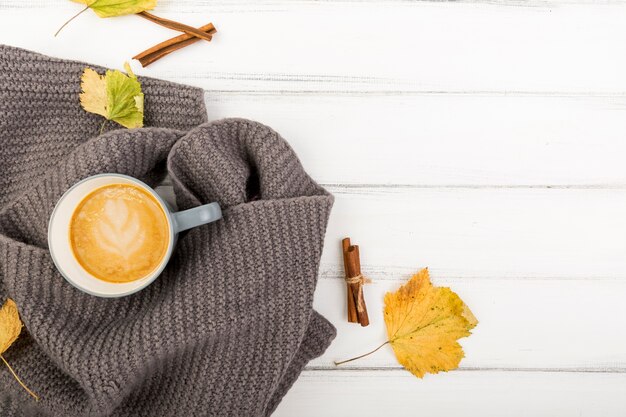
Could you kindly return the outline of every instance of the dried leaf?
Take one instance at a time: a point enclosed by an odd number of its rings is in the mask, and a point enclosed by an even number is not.
[[[81,80],[82,93],[80,95],[80,101],[83,109],[89,112],[101,115],[107,119],[114,121],[127,128],[143,127],[143,109],[144,96],[141,90],[141,85],[126,62],[125,67],[128,75],[116,70],[107,70],[104,76],[89,68],[85,68]]]
[[[99,74],[91,68],[85,68],[81,80],[81,88],[83,92],[80,95],[81,104],[84,110],[93,113],[99,114],[105,117],[108,117],[107,104],[107,99],[106,82],[105,77]]]
[[[0,309],[0,359],[7,367],[10,372],[19,384],[33,397],[38,401],[39,400],[38,396],[27,387],[20,379],[10,365],[6,360],[3,355],[17,339],[21,332],[23,325],[20,319],[16,304],[12,299],[8,299]]]
[[[139,13],[148,10],[153,10],[157,3],[157,0],[72,0],[72,1],[83,4],[92,9],[98,16],[102,18],[119,16]]]
[[[54,35],[55,37],[73,20],[90,8],[101,18],[112,17],[139,13],[153,9],[156,5],[157,0],[72,0],[72,1],[86,5],[85,7],[69,19],[58,29]]]
[[[430,281],[428,270],[424,269],[412,277],[410,281],[394,293],[386,293],[385,298],[384,318],[387,328],[388,340],[399,362],[414,375],[421,378],[427,373],[436,373],[457,368],[464,355],[462,348],[457,340],[470,335],[470,331],[478,322],[467,306],[463,302],[460,297],[448,288],[433,286]]]
[[[339,365],[363,358],[376,352],[387,344],[391,345],[398,360],[404,367],[420,379],[427,373],[436,373],[457,368],[464,355],[462,348],[457,339],[471,335],[470,331],[478,324],[477,319],[460,297],[448,288],[432,286],[427,269],[422,269],[394,293],[386,293],[385,298],[384,319],[386,324],[388,340],[370,352],[350,359],[334,362]]]
[[[0,355],[2,355],[15,341],[19,336],[23,325],[20,319],[16,304],[13,300],[8,299],[0,309]]]

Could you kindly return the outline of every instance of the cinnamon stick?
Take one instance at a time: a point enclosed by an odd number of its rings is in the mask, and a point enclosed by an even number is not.
[[[352,307],[354,307],[356,318],[354,322],[358,322],[364,327],[369,325],[369,319],[363,293],[363,284],[370,281],[366,278],[362,276],[361,270],[359,249],[358,245],[351,245],[350,239],[346,238],[342,242],[344,265],[344,270],[347,284],[348,302],[348,320],[351,322]]]
[[[209,41],[212,39],[211,35],[204,32],[191,26],[186,25],[178,22],[156,16],[148,12],[144,11],[137,14],[137,15],[160,25],[177,31],[183,32],[196,37]]]
[[[143,67],[147,66],[161,58],[177,50],[187,46],[200,40],[198,37],[185,33],[160,43],[134,56],[133,58],[139,61]],[[212,23],[210,23],[197,29],[211,36],[217,31]]]
[[[353,323],[357,323],[358,319],[355,302],[350,284],[346,282],[347,306],[348,318],[348,322]],[[346,238],[342,240],[342,250],[344,266],[344,276],[347,277],[349,276],[348,266],[348,261],[346,258],[348,249],[351,245],[350,238]]]

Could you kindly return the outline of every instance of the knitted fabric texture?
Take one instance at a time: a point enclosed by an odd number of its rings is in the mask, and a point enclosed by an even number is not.
[[[37,403],[19,386],[5,367],[0,366],[0,416],[95,416],[269,416],[309,360],[323,352],[336,334],[332,325],[311,308],[332,196],[307,176],[293,150],[276,132],[258,123],[235,118],[207,124],[202,90],[148,78],[140,78],[145,93],[146,129],[115,129],[96,137],[102,118],[82,111],[78,97],[83,63],[54,59],[12,47],[0,46],[0,303],[9,297],[15,300],[25,326],[21,337],[4,355],[27,385],[42,398]],[[131,175],[155,186],[170,174],[179,210],[215,201],[220,202],[225,218],[181,234],[169,265],[157,280],[139,293],[117,299],[98,298],[84,293],[67,283],[55,268],[47,247],[47,224],[55,203],[68,188],[85,177],[105,172]]]

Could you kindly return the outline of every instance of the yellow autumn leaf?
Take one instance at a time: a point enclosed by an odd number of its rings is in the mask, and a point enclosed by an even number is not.
[[[432,286],[427,268],[412,276],[409,282],[394,293],[386,293],[385,298],[384,318],[387,328],[388,342],[392,347],[398,360],[405,368],[421,379],[427,373],[436,373],[457,368],[464,355],[462,348],[457,340],[470,335],[470,330],[476,326],[477,320],[458,295],[448,288]]]
[[[15,341],[19,336],[23,325],[19,317],[17,307],[14,301],[8,298],[0,310],[0,355],[2,355]]]
[[[144,96],[141,89],[141,85],[126,62],[125,67],[127,74],[117,70],[107,70],[104,76],[89,68],[85,68],[81,80],[80,102],[83,109],[89,112],[101,115],[106,119],[114,121],[127,128],[143,127],[144,105]]]
[[[32,392],[19,378],[15,372],[6,360],[3,355],[17,339],[21,332],[23,325],[19,316],[16,304],[12,299],[8,299],[0,309],[0,358],[20,385],[32,396],[37,400],[39,399],[37,395]]]
[[[81,88],[83,92],[80,95],[81,104],[84,110],[107,117],[107,109],[106,111],[107,101],[106,82],[105,77],[100,75],[94,70],[90,68],[85,68],[81,80]]]
[[[398,361],[409,371],[421,379],[426,373],[436,373],[457,368],[464,354],[457,339],[471,335],[470,331],[479,323],[466,304],[450,288],[433,286],[430,281],[428,269],[422,269],[395,292],[385,294],[384,318],[387,329],[388,340],[371,352],[346,360],[334,363],[338,365],[362,358],[375,352],[387,344],[391,345]]]

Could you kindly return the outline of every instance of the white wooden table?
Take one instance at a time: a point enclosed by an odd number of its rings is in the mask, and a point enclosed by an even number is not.
[[[211,44],[198,43],[143,70],[134,62],[135,72],[204,87],[210,120],[239,115],[269,124],[290,141],[312,176],[335,194],[336,200],[327,236],[315,306],[338,327],[338,337],[324,356],[312,362],[278,408],[276,416],[400,416],[624,416],[626,412],[626,128],[626,1],[487,0],[480,2],[249,0],[162,0],[154,13],[198,26],[213,21],[219,31]],[[366,359],[336,369],[331,361],[363,353],[385,340],[381,298],[425,265],[430,267],[434,283],[453,287],[472,308],[480,323],[471,337],[462,341],[467,355],[459,370],[418,380],[400,368],[389,347]],[[81,6],[64,0],[0,0],[0,42],[117,68],[136,53],[171,36],[172,32],[134,16],[104,20],[86,12],[55,39],[51,34]],[[347,234],[361,246],[364,272],[377,281],[365,288],[372,324],[366,329],[346,323],[338,241]]]

